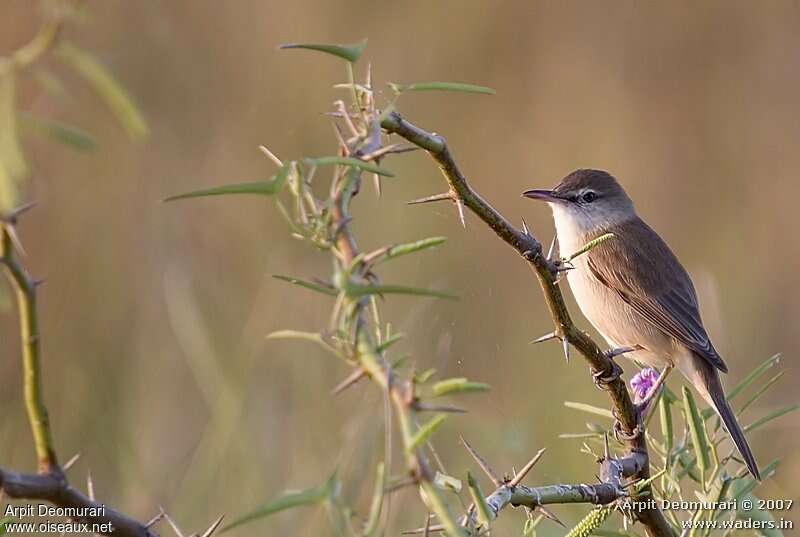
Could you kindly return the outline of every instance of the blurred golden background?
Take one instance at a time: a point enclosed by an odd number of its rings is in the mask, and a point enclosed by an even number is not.
[[[337,466],[357,510],[365,513],[383,437],[381,394],[365,383],[334,399],[327,393],[348,372],[341,364],[307,343],[264,341],[264,335],[279,328],[316,331],[326,323],[331,302],[271,278],[273,273],[327,277],[329,259],[293,239],[271,203],[261,198],[231,197],[165,205],[159,201],[172,193],[271,176],[275,168],[257,149],[262,143],[284,158],[332,154],[336,145],[326,112],[341,93],[331,85],[346,81],[342,61],[305,51],[277,51],[277,44],[294,41],[349,42],[370,38],[358,75],[372,61],[377,84],[437,80],[464,81],[496,88],[496,97],[439,93],[403,95],[398,108],[410,120],[446,136],[474,187],[516,223],[523,215],[538,238],[549,243],[553,228],[548,209],[520,198],[523,189],[550,186],[576,167],[608,169],[622,181],[644,218],[668,241],[696,280],[706,325],[730,368],[729,387],[767,357],[782,351],[786,378],[742,418],[745,423],[797,399],[800,241],[797,236],[800,45],[800,6],[795,2],[445,2],[89,1],[85,20],[67,27],[65,37],[92,51],[128,89],[150,124],[150,138],[132,143],[95,96],[55,61],[47,61],[68,91],[55,98],[30,79],[19,87],[22,109],[80,126],[98,138],[98,150],[85,155],[32,136],[23,142],[33,173],[26,186],[27,198],[40,202],[20,227],[34,275],[48,280],[40,295],[46,394],[60,457],[82,454],[73,479],[91,472],[99,498],[145,520],[162,505],[185,525],[198,530],[224,511],[232,518],[288,489],[319,485]],[[558,433],[583,431],[587,415],[562,407],[565,398],[607,406],[607,396],[593,388],[583,360],[565,363],[559,344],[527,345],[552,327],[537,286],[526,264],[470,214],[464,231],[449,205],[410,207],[404,201],[441,191],[445,184],[428,156],[417,152],[386,163],[398,178],[385,180],[382,199],[367,188],[357,199],[355,228],[363,248],[447,234],[445,247],[388,264],[381,273],[385,282],[446,289],[462,296],[459,302],[403,297],[387,299],[384,316],[409,337],[402,345],[420,368],[488,382],[493,391],[464,398],[470,414],[450,420],[435,443],[450,473],[462,476],[472,464],[457,439],[464,434],[499,470],[521,465],[542,446],[550,450],[527,481],[533,484],[588,481],[597,468],[577,441],[558,439]],[[34,463],[22,398],[14,308],[5,307],[1,314],[0,466],[32,470]],[[792,414],[758,431],[750,440],[761,465],[781,456],[779,475],[762,486],[760,497],[799,498],[798,420]],[[37,2],[6,0],[0,7],[0,55],[28,41],[39,25]],[[283,512],[235,534],[312,534],[328,527],[323,509]],[[392,529],[420,527],[424,512],[413,489],[395,495]],[[521,532],[522,514],[507,514],[498,531]],[[586,508],[555,507],[569,526]]]

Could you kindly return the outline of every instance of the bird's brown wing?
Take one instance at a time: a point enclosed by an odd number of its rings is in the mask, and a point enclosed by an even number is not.
[[[680,342],[723,372],[727,372],[727,366],[714,348],[702,323],[695,290],[688,274],[666,244],[650,227],[638,218],[609,230],[614,233],[615,237],[599,245],[586,254],[590,271],[597,280],[613,290],[642,317],[667,334]]]

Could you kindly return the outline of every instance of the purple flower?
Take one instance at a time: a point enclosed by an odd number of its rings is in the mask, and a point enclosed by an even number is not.
[[[652,368],[644,368],[631,379],[630,384],[631,387],[634,392],[634,401],[638,403],[644,399],[652,389],[658,378],[659,372]]]

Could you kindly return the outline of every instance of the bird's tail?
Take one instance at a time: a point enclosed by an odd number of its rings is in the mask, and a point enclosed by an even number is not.
[[[694,361],[702,363],[698,370],[699,382],[694,383],[700,393],[714,408],[722,420],[732,440],[743,459],[749,471],[758,481],[762,480],[755,458],[747,441],[744,432],[736,419],[735,414],[727,400],[718,373],[711,365],[697,359]]]

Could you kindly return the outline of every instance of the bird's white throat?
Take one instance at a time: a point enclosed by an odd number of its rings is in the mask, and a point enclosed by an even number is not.
[[[567,256],[577,251],[593,238],[635,217],[635,212],[605,210],[600,207],[593,207],[590,211],[582,208],[560,203],[549,203],[553,214],[560,251],[562,256]]]

